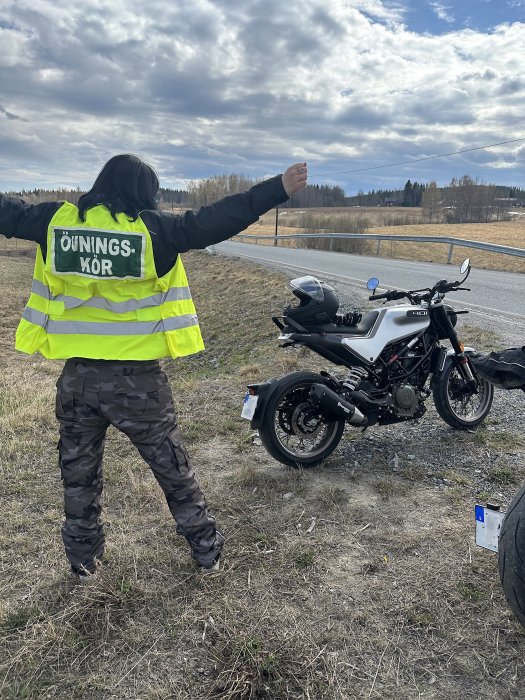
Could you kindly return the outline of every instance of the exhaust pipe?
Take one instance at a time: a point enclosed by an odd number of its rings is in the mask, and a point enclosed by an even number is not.
[[[320,383],[312,384],[310,393],[311,398],[318,403],[323,408],[329,412],[339,417],[346,419],[350,424],[363,426],[367,424],[367,419],[356,406],[347,401],[325,385]]]

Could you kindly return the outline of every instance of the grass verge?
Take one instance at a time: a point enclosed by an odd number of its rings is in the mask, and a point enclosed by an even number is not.
[[[276,330],[270,319],[288,299],[282,275],[230,260],[195,253],[184,257],[208,348],[199,357],[163,363],[174,389],[180,422],[203,489],[227,539],[222,573],[202,578],[195,571],[153,477],[124,437],[110,430],[106,448],[104,509],[108,530],[107,562],[94,585],[80,589],[69,580],[60,538],[61,486],[56,463],[56,428],[53,417],[54,385],[62,364],[14,353],[14,332],[30,282],[30,259],[0,259],[1,346],[0,373],[0,426],[1,508],[0,697],[7,699],[72,698],[76,700],[138,699],[143,700],[350,700],[354,698],[472,700],[524,697],[524,634],[508,610],[500,590],[495,555],[474,548],[472,506],[479,493],[508,502],[516,486],[508,482],[523,479],[523,446],[517,426],[505,425],[505,432],[457,433],[445,426],[430,408],[423,422],[362,433],[349,431],[338,450],[319,469],[290,471],[269,458],[239,415],[245,383],[278,375],[316,361],[277,349]],[[512,445],[512,474],[507,452]]]

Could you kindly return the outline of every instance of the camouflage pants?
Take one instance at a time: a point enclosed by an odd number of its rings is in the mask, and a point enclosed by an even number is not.
[[[220,552],[225,538],[216,530],[215,519],[209,514],[205,498],[196,481],[187,452],[181,442],[168,380],[156,361],[140,362],[116,362],[73,359],[67,361],[57,384],[56,416],[60,422],[59,461],[64,488],[65,520],[61,529],[67,557],[74,568],[93,566],[95,558],[100,558],[104,550],[104,533],[101,517],[101,495],[103,486],[102,463],[106,431],[111,424],[128,436],[152,470],[165,495],[170,511],[177,523],[177,532],[185,537],[191,546],[192,555],[199,564],[209,567]]]

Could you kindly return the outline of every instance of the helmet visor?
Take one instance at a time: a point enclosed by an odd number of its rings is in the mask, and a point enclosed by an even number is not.
[[[304,298],[309,297],[318,303],[322,303],[324,299],[324,292],[320,281],[316,278],[312,276],[305,276],[291,280],[288,284],[289,289],[297,296]]]

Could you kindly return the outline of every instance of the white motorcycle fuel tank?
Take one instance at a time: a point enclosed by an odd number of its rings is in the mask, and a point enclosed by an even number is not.
[[[399,305],[382,309],[370,331],[365,336],[346,336],[340,342],[352,352],[368,364],[375,362],[387,344],[413,336],[428,327],[430,322],[428,310],[419,306],[407,305]]]

